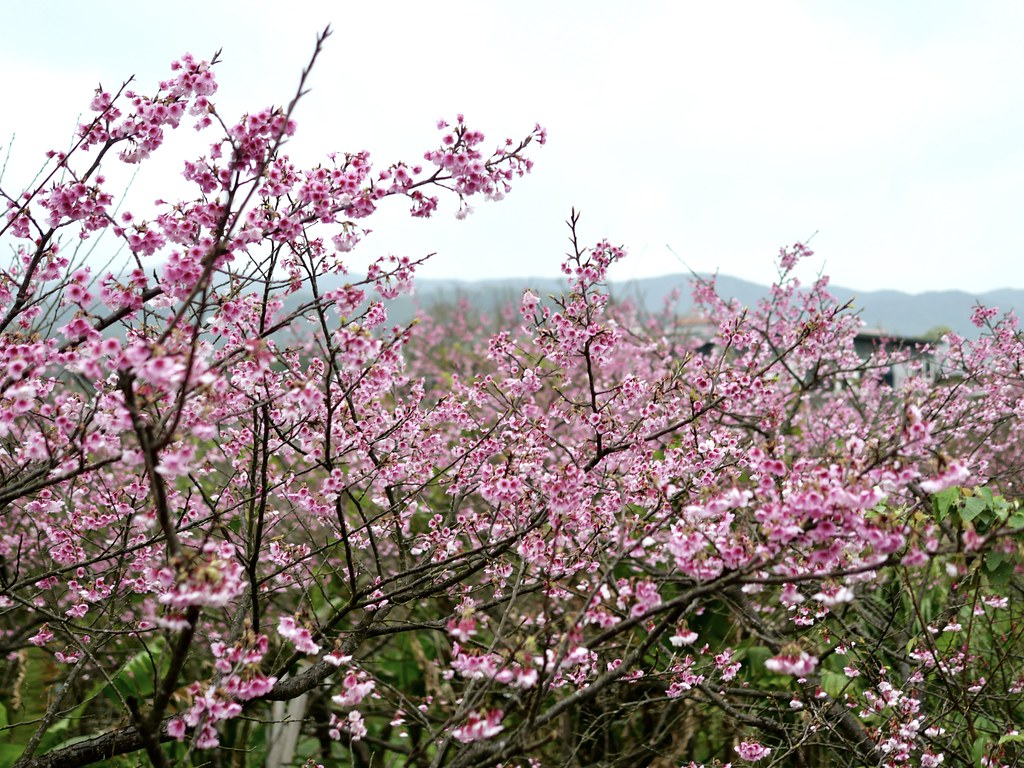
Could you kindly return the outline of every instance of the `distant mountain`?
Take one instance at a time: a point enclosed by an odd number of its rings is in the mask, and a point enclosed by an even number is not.
[[[1024,289],[1004,289],[975,294],[962,291],[932,291],[914,294],[893,290],[861,291],[830,285],[828,291],[842,303],[850,300],[868,328],[905,336],[922,336],[938,328],[948,328],[966,337],[975,337],[980,332],[969,322],[973,309],[978,303],[997,308],[1002,312],[1011,310],[1024,311]],[[414,296],[403,295],[388,303],[390,321],[398,323],[409,322],[418,310],[465,302],[477,310],[496,318],[505,309],[518,306],[523,291],[529,288],[543,298],[550,294],[559,294],[564,290],[565,282],[554,278],[504,278],[479,281],[416,279]],[[673,307],[676,312],[684,315],[691,312],[690,275],[677,274],[666,276],[611,283],[610,290],[614,298],[632,300],[651,313],[661,311],[672,292],[678,290],[679,296]],[[769,287],[731,276],[718,275],[715,282],[721,296],[752,306],[769,294]],[[323,291],[340,286],[346,279],[341,276],[327,276],[320,281]]]
[[[852,299],[854,310],[858,312],[868,327],[906,336],[920,336],[940,327],[945,327],[967,337],[978,336],[978,330],[969,320],[976,304],[997,307],[1003,312],[1011,310],[1024,310],[1024,290],[1004,289],[976,294],[960,291],[931,291],[913,294],[896,290],[860,291],[830,284],[828,291],[842,303]],[[659,308],[671,289],[682,286],[683,295],[676,307],[682,314],[691,309],[688,274],[638,280],[623,286],[613,286],[613,293],[624,289],[644,298],[644,305],[649,308]],[[721,296],[739,299],[743,304],[752,305],[769,294],[768,287],[720,274],[715,282]]]
[[[1014,309],[1024,310],[1024,290],[1005,289],[976,294],[959,291],[933,291],[914,294],[898,291],[857,291],[837,286],[829,286],[830,291],[841,303],[850,300],[868,327],[906,336],[921,336],[938,327],[945,327],[969,337],[978,335],[978,330],[970,322],[972,310],[977,303],[997,307],[1003,312]],[[389,315],[397,322],[408,321],[417,309],[465,301],[479,310],[494,314],[510,304],[517,305],[523,290],[530,288],[541,296],[562,291],[564,282],[554,279],[517,278],[473,281],[416,280],[416,293],[412,298],[404,297],[391,304]],[[692,310],[689,275],[679,274],[610,284],[612,297],[634,300],[648,311],[661,311],[667,298],[677,288],[681,294],[674,308],[683,315]],[[738,299],[744,305],[753,305],[770,293],[768,287],[730,276],[719,275],[715,283],[721,296]]]

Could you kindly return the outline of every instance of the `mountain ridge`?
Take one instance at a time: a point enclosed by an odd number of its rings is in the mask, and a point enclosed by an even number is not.
[[[1005,288],[979,293],[956,290],[928,291],[913,293],[896,290],[859,291],[829,284],[828,290],[841,303],[852,300],[854,310],[860,314],[867,327],[896,335],[921,336],[943,327],[967,337],[977,336],[980,332],[971,322],[972,311],[977,304],[998,307],[1001,313],[1024,307],[1024,290]],[[517,303],[522,291],[529,288],[543,295],[561,291],[566,283],[554,278],[498,278],[468,281],[467,280],[416,279],[416,295],[391,304],[390,314],[397,321],[410,320],[417,307],[426,309],[439,304],[448,304],[464,299],[479,310],[493,312],[512,301]],[[671,293],[678,289],[681,294],[671,309],[684,315],[693,309],[690,293],[691,275],[679,273],[673,275],[608,282],[612,298],[636,300],[645,311],[660,311]],[[769,295],[770,287],[739,278],[720,274],[715,277],[718,294],[750,306]],[[712,275],[699,275],[706,280]]]

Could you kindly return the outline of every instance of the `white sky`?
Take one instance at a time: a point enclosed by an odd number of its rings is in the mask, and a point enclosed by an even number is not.
[[[289,100],[318,30],[330,22],[335,30],[296,117],[300,128],[289,151],[308,163],[331,151],[369,149],[381,167],[396,159],[416,160],[436,142],[435,120],[461,112],[491,139],[525,135],[537,120],[549,129],[549,144],[535,153],[536,168],[501,204],[480,203],[468,221],[455,222],[453,200],[430,222],[409,220],[400,203],[370,221],[375,233],[360,246],[366,253],[438,254],[420,274],[432,277],[554,276],[567,245],[564,221],[573,205],[583,213],[581,233],[585,243],[606,237],[629,248],[631,256],[613,275],[621,279],[684,271],[714,271],[768,283],[775,275],[772,259],[779,246],[812,235],[816,256],[802,276],[824,271],[838,284],[858,289],[894,288],[903,290],[1024,288],[1024,2],[933,0],[677,1],[360,2],[94,2],[37,0],[4,6],[0,34],[0,145],[17,134],[4,186],[27,180],[46,147],[65,145],[97,82],[111,89],[134,72],[140,91],[151,92],[173,58],[188,50],[205,59],[223,47],[218,108],[228,117]],[[180,155],[169,145],[162,166],[134,183],[131,199],[151,200],[179,186]]]

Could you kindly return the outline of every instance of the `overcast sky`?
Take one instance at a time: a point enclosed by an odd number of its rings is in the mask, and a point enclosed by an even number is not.
[[[134,73],[141,91],[152,92],[171,60],[187,50],[207,59],[221,47],[219,110],[230,116],[289,100],[318,30],[330,22],[335,30],[296,117],[300,128],[289,152],[310,163],[330,151],[368,149],[381,166],[400,158],[417,159],[436,142],[435,120],[461,112],[491,139],[525,135],[537,121],[549,128],[549,144],[536,152],[536,168],[502,204],[481,203],[469,220],[457,222],[450,199],[434,221],[410,221],[399,204],[373,220],[374,235],[361,246],[368,253],[437,254],[422,274],[432,277],[554,276],[567,245],[564,222],[573,206],[582,211],[581,234],[588,243],[604,237],[627,246],[631,255],[614,274],[622,279],[695,269],[769,282],[777,247],[811,236],[816,257],[802,275],[823,271],[844,287],[907,290],[1024,288],[1024,2],[920,0],[685,2],[519,0],[515,2],[199,2],[34,2],[5,4],[0,22],[0,145],[17,133],[4,187],[26,179],[47,146],[63,146],[98,81],[110,89]],[[131,194],[150,199],[163,194],[180,167],[181,156],[134,184]]]

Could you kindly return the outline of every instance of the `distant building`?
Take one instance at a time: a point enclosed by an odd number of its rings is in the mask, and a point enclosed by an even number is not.
[[[879,329],[864,328],[854,338],[854,350],[862,360],[866,360],[882,349],[897,357],[904,358],[905,362],[897,363],[887,368],[882,377],[885,383],[893,387],[900,386],[911,374],[911,367],[920,363],[925,374],[933,379],[939,379],[942,373],[938,358],[944,346],[941,342],[928,338],[898,335]],[[691,352],[705,356],[710,355],[717,345],[715,339],[718,332],[717,325],[702,317],[691,316],[679,319],[676,331],[681,330],[688,339]]]
[[[940,376],[941,368],[936,357],[937,347],[942,345],[933,339],[903,336],[886,332],[880,329],[862,329],[854,338],[854,349],[864,361],[883,348],[890,353],[907,353],[907,363],[892,365],[883,376],[883,381],[893,387],[899,386],[910,374],[910,363],[918,362],[922,364],[924,373],[934,379]]]

